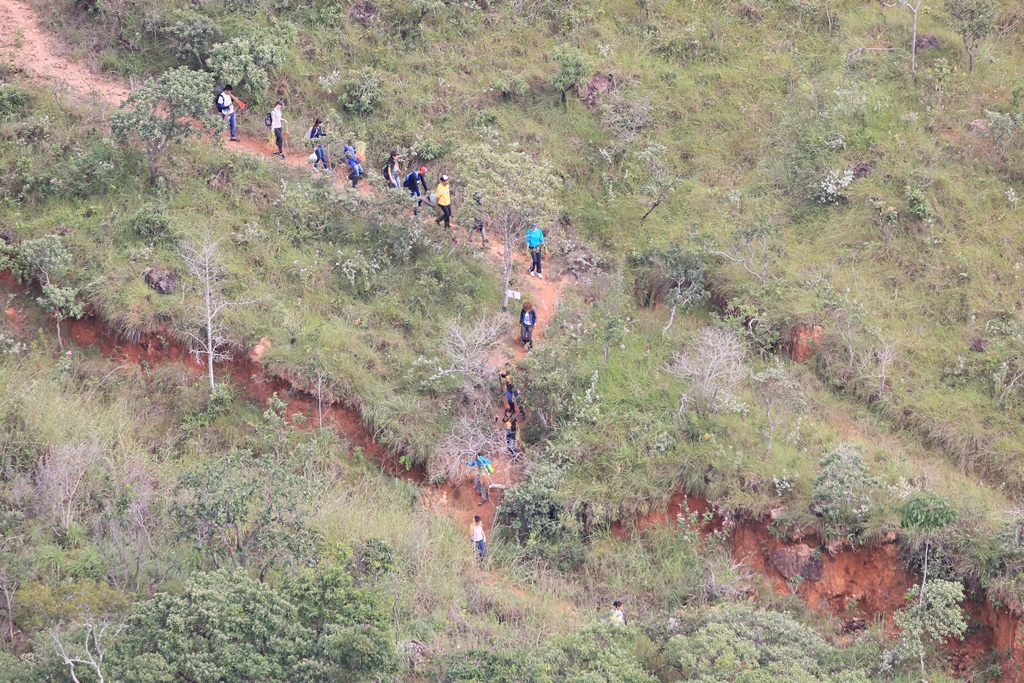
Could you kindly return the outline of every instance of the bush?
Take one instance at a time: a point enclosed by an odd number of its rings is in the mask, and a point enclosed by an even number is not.
[[[571,89],[587,82],[593,73],[594,68],[589,58],[576,48],[564,44],[555,47],[550,54],[550,59],[560,67],[549,79],[552,86],[561,93],[563,103],[566,98],[566,93]]]
[[[562,472],[556,465],[549,463],[542,463],[529,471],[524,479],[507,491],[497,511],[499,520],[513,530],[519,540],[524,542],[527,538],[536,539],[556,540],[565,532],[560,518],[564,510],[556,498],[558,486],[562,478]]]
[[[23,110],[29,101],[29,92],[13,85],[4,84],[0,86],[0,121],[7,121],[12,119]]]
[[[686,679],[701,683],[754,682],[781,680],[802,683],[841,681],[845,683],[867,682],[868,678],[863,671],[848,668],[833,660],[828,644],[816,633],[785,614],[759,610],[745,604],[726,604],[705,613],[698,628],[690,634],[675,636],[669,640],[664,651],[666,661],[681,672]]]
[[[878,481],[870,476],[863,458],[863,450],[855,445],[844,443],[820,462],[821,473],[814,483],[814,494],[813,511],[823,519],[825,527],[824,534],[826,538],[840,537],[853,531],[865,518],[870,509],[872,490],[878,486]]]
[[[243,86],[250,92],[257,103],[261,101],[270,84],[268,72],[272,69],[280,67],[284,62],[286,54],[285,50],[290,37],[288,30],[254,31],[245,37],[237,37],[225,42],[214,44],[206,64],[220,83],[231,83],[236,87]]]
[[[373,69],[366,67],[359,71],[353,72],[349,79],[341,85],[341,91],[338,97],[338,105],[346,112],[364,115],[373,113],[383,98],[382,81]]]

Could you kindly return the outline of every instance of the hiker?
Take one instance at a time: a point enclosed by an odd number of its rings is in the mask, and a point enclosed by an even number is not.
[[[323,143],[317,142],[314,152],[316,159],[313,164],[313,172],[320,172],[316,164],[321,163],[325,174],[331,174],[332,170],[329,165],[327,152]],[[311,140],[318,140],[318,138],[326,138],[327,134],[323,129],[323,122],[321,118],[316,118],[314,124],[307,133],[307,138]]]
[[[517,400],[519,396],[519,392],[515,388],[511,381],[507,381],[505,386],[506,392],[506,399],[509,407],[505,410],[504,417],[506,421],[512,416],[516,414],[517,410],[522,414],[522,409],[520,405],[517,409]]]
[[[479,231],[482,239],[482,243],[485,244],[489,242],[485,234],[485,221],[482,216],[474,219],[473,225],[469,230],[469,242],[472,242],[472,239],[474,232]],[[473,196],[473,201],[479,206],[482,201],[482,195],[478,193]]]
[[[274,155],[284,159],[283,146],[284,138],[282,124],[288,121],[282,117],[284,102],[278,99],[275,106],[270,112],[271,118],[271,127],[275,136],[275,140],[278,150]]]
[[[537,321],[537,315],[533,308],[533,305],[529,302],[523,302],[520,318],[521,330],[521,340],[524,344],[527,350],[532,350],[532,336],[534,327]]]
[[[474,520],[470,528],[470,537],[476,548],[479,558],[482,559],[485,557],[486,535],[483,529],[482,520],[481,516],[475,514]]]
[[[352,180],[352,187],[356,188],[363,171],[354,143],[350,140],[344,148],[344,151],[347,162],[351,169],[348,179]]]
[[[530,253],[532,263],[528,274],[543,279],[541,264],[541,257],[542,247],[545,241],[543,232],[535,222],[526,233],[526,240]]]
[[[423,204],[422,193],[429,193],[426,177],[428,170],[426,166],[422,166],[418,172],[414,170],[409,173],[404,179],[403,186],[410,191],[411,197],[417,200],[414,209],[414,215],[418,215],[418,208]],[[422,192],[419,190],[422,184]]]
[[[471,461],[464,463],[468,466],[476,468],[476,473],[474,485],[481,498],[479,505],[484,505],[488,499],[488,493],[490,485],[490,473],[494,471],[490,460],[482,455],[482,453],[478,453],[476,457]]]
[[[619,600],[615,600],[613,603],[613,610],[608,618],[609,623],[616,626],[623,626],[625,623],[623,608],[623,601]]]
[[[226,84],[218,96],[216,102],[216,106],[224,121],[228,123],[230,134],[230,141],[238,142],[236,122],[236,116],[231,84]]]
[[[434,221],[439,225],[443,222],[445,228],[450,230],[451,208],[451,202],[449,180],[448,175],[441,175],[439,184],[436,189],[436,206],[441,209],[442,215]]]
[[[402,180],[402,173],[401,164],[399,160],[399,155],[397,151],[393,151],[390,156],[383,169],[383,173],[384,177],[392,187],[396,189],[400,188]]]
[[[515,462],[518,456],[517,443],[518,439],[517,428],[517,418],[513,416],[505,423],[504,440],[511,460]]]

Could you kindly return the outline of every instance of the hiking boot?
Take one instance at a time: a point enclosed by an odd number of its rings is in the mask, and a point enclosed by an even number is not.
[[[238,142],[241,140],[237,137],[231,137],[230,136],[229,141]]]
[[[282,153],[280,154],[279,155],[282,160],[284,160],[286,158],[284,154]]]
[[[536,273],[536,277],[543,279],[543,276],[540,272]]]
[[[321,170],[313,166],[312,171],[315,173],[319,173],[320,171]]]

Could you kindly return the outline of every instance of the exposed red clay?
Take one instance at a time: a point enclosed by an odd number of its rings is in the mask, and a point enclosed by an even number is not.
[[[701,532],[707,534],[726,525],[731,529],[729,540],[733,558],[767,578],[778,594],[796,594],[813,610],[842,618],[861,617],[870,623],[879,618],[891,626],[893,613],[905,605],[904,595],[910,587],[920,582],[920,577],[905,569],[895,537],[876,545],[841,549],[833,554],[827,550],[815,531],[810,530],[799,538],[781,539],[769,531],[765,518],[742,519],[728,524],[716,513],[713,521],[702,525]],[[1001,671],[1000,683],[1024,683],[1024,632],[1020,616],[1005,608],[996,606],[986,599],[969,601],[964,606],[968,615],[969,633],[963,642],[948,641],[942,648],[949,671],[957,675],[968,675],[981,661],[997,655]],[[699,496],[676,493],[666,508],[643,515],[627,524],[618,521],[612,525],[612,533],[621,538],[654,525],[686,521],[685,511],[702,513],[715,509]],[[791,548],[800,544],[819,548],[822,562],[822,577],[816,581],[802,581],[792,587],[771,561],[772,553],[782,548]]]

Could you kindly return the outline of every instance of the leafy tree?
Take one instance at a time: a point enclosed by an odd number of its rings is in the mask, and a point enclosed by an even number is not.
[[[252,94],[257,102],[261,101],[263,93],[270,87],[269,71],[284,64],[287,45],[290,41],[292,32],[287,25],[279,24],[272,30],[261,29],[255,30],[245,35],[212,45],[206,66],[216,75],[217,82],[230,83],[237,87],[244,87]],[[206,94],[206,104],[208,108],[210,95]]]
[[[940,643],[949,638],[962,639],[967,627],[960,603],[965,599],[962,583],[936,579],[926,584],[912,586],[905,597],[909,605],[893,614],[893,624],[901,630],[895,651],[884,653],[887,659],[898,662],[910,658],[918,658],[922,672],[925,676],[925,640]]]
[[[944,7],[950,26],[961,38],[969,58],[969,71],[973,73],[975,56],[977,49],[984,40],[994,31],[997,17],[997,6],[995,0],[945,0]]]
[[[579,50],[569,45],[563,44],[555,47],[549,56],[560,68],[550,76],[550,84],[560,92],[563,104],[567,101],[566,95],[569,90],[588,81],[593,74],[594,68],[589,58]]]
[[[70,318],[78,319],[84,315],[84,304],[77,302],[78,288],[58,285],[55,281],[63,278],[69,273],[72,262],[72,254],[58,235],[46,235],[41,237],[25,241],[19,247],[19,259],[23,272],[41,284],[43,295],[36,300],[55,320],[59,345],[62,349],[61,321]]]
[[[163,72],[159,79],[148,79],[142,87],[133,91],[122,105],[121,110],[113,115],[111,122],[113,132],[125,143],[138,142],[144,149],[148,159],[151,185],[155,185],[159,170],[157,164],[169,151],[174,144],[201,135],[203,128],[214,129],[221,124],[209,115],[211,96],[214,86],[213,77],[208,73],[192,71],[184,67]]]
[[[660,301],[670,310],[670,317],[662,333],[667,333],[674,323],[676,313],[679,308],[685,308],[707,299],[710,295],[706,287],[706,265],[700,254],[682,251],[676,243],[665,249],[649,247],[642,252],[632,252],[629,256],[629,264],[637,273],[635,281],[636,295],[643,305],[652,307]]]
[[[564,531],[561,519],[563,507],[557,500],[557,490],[562,478],[562,472],[555,464],[543,462],[528,471],[526,477],[507,491],[497,511],[498,517],[502,524],[511,529],[520,540],[533,539],[557,539]]]
[[[846,667],[831,657],[829,646],[817,633],[782,613],[760,610],[745,604],[725,604],[704,613],[693,631],[672,637],[665,646],[664,654],[667,662],[678,669],[686,679],[703,683],[766,683],[781,680],[805,683],[840,681],[847,683],[866,683],[868,679],[863,671]]]
[[[868,468],[863,458],[863,448],[852,444],[842,442],[834,451],[825,456],[820,463],[821,473],[815,481],[813,491],[813,510],[825,520],[825,536],[835,536],[862,521],[870,508],[872,491],[878,486],[878,480],[870,476]]]
[[[307,557],[311,551],[311,532],[305,525],[303,512],[304,482],[279,464],[271,462],[250,463],[247,452],[234,451],[186,472],[180,476],[175,492],[177,499],[171,510],[181,526],[181,536],[192,539],[204,560],[215,567],[245,568],[257,571],[261,580],[272,567],[286,565]]]
[[[507,310],[509,283],[512,271],[514,251],[523,241],[528,224],[532,222],[544,225],[556,218],[560,208],[556,193],[560,183],[550,162],[535,157],[513,145],[501,146],[481,143],[459,150],[458,161],[463,179],[462,186],[464,196],[470,199],[460,205],[460,220],[469,225],[478,219],[490,223],[490,229],[501,237],[503,242],[503,299],[502,310]]]
[[[923,569],[922,586],[927,585],[928,559],[932,532],[954,522],[958,519],[958,513],[949,499],[939,496],[931,491],[919,491],[909,498],[899,510],[901,528],[914,528],[924,533],[925,551]],[[925,593],[921,591],[918,599],[923,602]]]
[[[253,580],[245,572],[223,569],[212,573],[197,573],[191,577],[180,594],[161,594],[137,606],[127,621],[127,628],[111,656],[112,668],[120,680],[168,683],[218,683],[225,681],[260,683],[287,683],[310,680],[301,674],[309,667],[305,660],[311,654],[312,634],[301,622],[296,608],[266,585]]]

